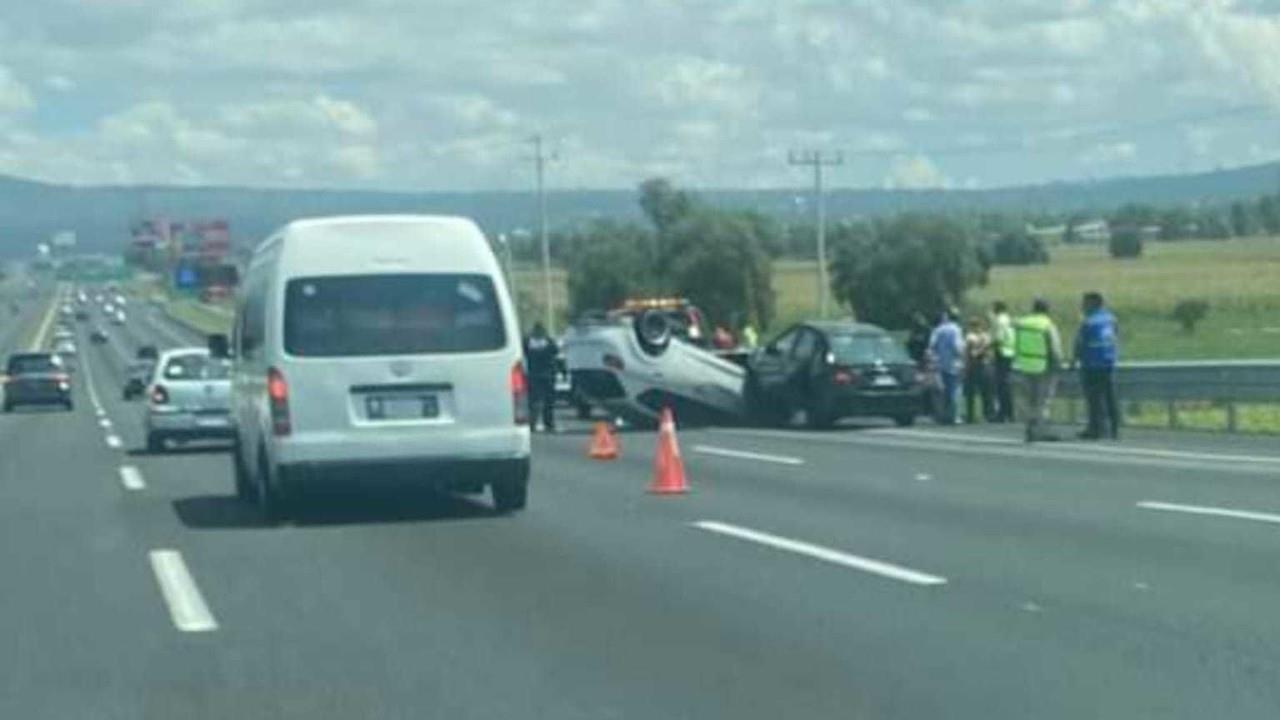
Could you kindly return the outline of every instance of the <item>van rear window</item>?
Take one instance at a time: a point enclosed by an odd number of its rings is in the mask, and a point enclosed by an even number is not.
[[[479,352],[503,348],[507,341],[493,283],[487,276],[470,274],[377,274],[293,279],[286,284],[284,335],[285,352],[295,356],[332,357],[406,354]]]

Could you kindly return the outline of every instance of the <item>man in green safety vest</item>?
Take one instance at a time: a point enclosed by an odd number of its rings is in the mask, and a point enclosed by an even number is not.
[[[1062,365],[1063,354],[1059,331],[1049,315],[1049,303],[1041,297],[1033,302],[1031,314],[1020,318],[1014,323],[1014,348],[1013,369],[1018,375],[1024,405],[1023,416],[1026,420],[1026,442],[1060,440],[1058,436],[1048,430],[1049,407],[1056,390],[1058,373]]]

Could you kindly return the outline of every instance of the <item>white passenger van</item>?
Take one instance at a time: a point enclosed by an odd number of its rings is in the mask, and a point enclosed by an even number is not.
[[[274,517],[291,494],[322,477],[361,483],[394,479],[449,490],[480,493],[488,485],[497,510],[507,512],[525,507],[530,466],[530,438],[518,322],[498,265],[484,236],[472,221],[463,218],[424,216],[353,216],[294,221],[258,246],[241,283],[232,338],[210,337],[211,352],[234,356],[232,407],[236,430],[234,460],[237,495],[258,504],[266,518]]]

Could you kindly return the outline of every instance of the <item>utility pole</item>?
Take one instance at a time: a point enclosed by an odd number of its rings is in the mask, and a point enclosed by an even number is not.
[[[550,259],[544,176],[546,162],[552,158],[545,153],[543,139],[540,134],[536,134],[530,140],[534,147],[534,156],[539,224],[544,285],[545,323],[548,333],[554,336],[555,332],[554,325],[553,292]]]
[[[816,224],[816,237],[818,272],[818,295],[820,316],[824,318],[828,316],[828,299],[829,291],[827,275],[826,240],[826,219],[823,174],[824,167],[835,167],[843,164],[844,158],[842,152],[826,153],[820,150],[792,150],[788,156],[789,164],[795,166],[808,166],[812,168],[814,176],[814,185]]]

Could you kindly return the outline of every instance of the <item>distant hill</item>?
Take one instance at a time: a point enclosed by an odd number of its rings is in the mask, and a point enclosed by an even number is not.
[[[0,175],[0,256],[28,255],[36,244],[58,230],[75,230],[84,250],[114,252],[127,240],[129,225],[142,216],[162,215],[176,219],[221,217],[229,220],[235,241],[250,244],[293,217],[332,214],[401,212],[453,213],[474,217],[489,233],[534,226],[536,215],[530,192],[406,193],[329,190],[272,190],[235,187],[87,187],[56,185]],[[1064,212],[1108,209],[1131,201],[1164,205],[1198,202],[1215,203],[1280,191],[1280,162],[1190,175],[1119,178],[1079,183],[1061,183],[978,190],[884,190],[836,189],[829,192],[828,207],[831,218],[885,214],[906,210],[1017,210],[1033,212]],[[549,192],[548,206],[553,226],[564,226],[596,217],[630,218],[638,215],[633,190],[566,190]],[[718,189],[697,191],[707,200],[722,206],[752,208],[777,216],[794,217],[797,211],[796,196],[806,194],[804,189],[744,190]]]

